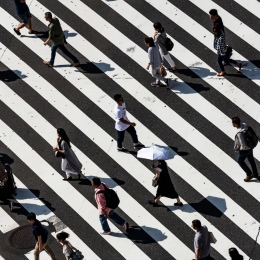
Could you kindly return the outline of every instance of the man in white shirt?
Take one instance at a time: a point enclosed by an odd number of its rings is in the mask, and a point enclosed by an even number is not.
[[[126,114],[126,108],[124,100],[121,94],[116,94],[115,96],[114,94],[114,99],[117,103],[114,110],[115,119],[116,119],[115,127],[117,131],[117,150],[121,152],[127,152],[128,150],[123,147],[122,144],[124,140],[125,130],[130,134],[133,140],[133,144],[135,149],[139,149],[144,147],[145,146],[139,143],[135,128],[134,128],[136,124],[134,122],[130,122]]]

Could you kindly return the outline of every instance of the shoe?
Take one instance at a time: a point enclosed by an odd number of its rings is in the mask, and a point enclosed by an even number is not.
[[[47,61],[43,61],[43,63],[49,67],[53,67],[53,65],[49,63],[51,62]]]
[[[20,31],[15,29],[14,27],[14,31],[17,35],[21,35]]]
[[[253,177],[254,179],[254,176],[252,175],[250,176],[246,176],[244,180],[246,182],[250,181]]]
[[[99,233],[102,235],[110,235],[111,233],[111,231],[106,232],[104,231]]]
[[[68,177],[70,178],[65,178],[62,180],[67,181],[73,180],[72,179],[72,177]]]
[[[178,203],[174,203],[174,206],[181,206],[179,207],[183,206],[183,203],[182,202]]]
[[[159,82],[153,82],[152,81],[151,86],[156,87],[160,87],[161,83]]]
[[[154,207],[157,207],[158,205],[158,203],[156,203],[152,200],[149,200],[148,203]]]
[[[218,73],[217,76],[220,77],[226,75],[225,71],[224,73],[220,72],[222,73]]]
[[[76,67],[80,65],[80,62],[78,62],[71,64],[70,67]]]
[[[123,226],[126,232],[128,231],[129,227],[129,223],[127,222],[125,222]]]
[[[79,180],[80,178],[81,180],[81,175],[80,174],[77,175]]]
[[[238,70],[241,71],[242,63],[238,63]]]
[[[142,144],[136,144],[138,145],[134,145],[134,149],[140,149],[146,147]]]
[[[165,82],[168,88],[170,85],[170,79],[166,79]]]
[[[120,152],[128,152],[128,150],[123,147],[122,148],[118,148],[116,149]]]
[[[30,33],[28,30],[28,34],[36,34],[36,31],[32,30]]]
[[[176,67],[176,65],[173,69],[172,67],[167,69],[169,70],[167,71],[174,72],[178,71],[178,69]]]

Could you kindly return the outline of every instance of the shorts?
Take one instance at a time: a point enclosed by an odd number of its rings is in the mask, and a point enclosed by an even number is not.
[[[22,23],[27,24],[28,24],[28,19],[30,19],[32,17],[30,11],[29,10],[21,14],[19,14],[17,15],[21,18],[22,22]]]

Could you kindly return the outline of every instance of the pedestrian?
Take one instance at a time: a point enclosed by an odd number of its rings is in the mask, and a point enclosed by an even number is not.
[[[34,251],[34,258],[35,260],[39,260],[39,254],[44,250],[49,254],[52,260],[56,260],[56,258],[53,252],[48,243],[48,233],[47,229],[43,227],[41,223],[36,218],[36,217],[35,213],[31,212],[27,215],[27,219],[32,225],[33,235],[34,235],[37,242],[36,243]]]
[[[195,260],[209,260],[213,259],[210,255],[210,250],[211,250],[209,234],[208,230],[206,226],[201,226],[201,222],[198,220],[193,220],[192,223],[192,228],[196,231],[194,239],[194,240]]]
[[[59,21],[57,18],[53,18],[51,12],[47,12],[46,11],[45,16],[46,21],[50,22],[48,26],[49,30],[49,35],[48,39],[44,42],[44,45],[47,45],[51,40],[52,42],[51,53],[51,57],[50,61],[43,61],[44,64],[50,66],[48,67],[53,67],[55,58],[56,52],[58,48],[67,56],[74,62],[71,65],[71,67],[75,67],[79,65],[80,65],[80,63],[78,59],[71,53],[70,53],[64,45],[65,41],[64,33],[62,29]]]
[[[235,248],[229,248],[229,254],[231,258],[231,260],[242,260],[244,259],[242,255],[239,254],[237,249]]]
[[[175,198],[177,199],[177,203],[174,203],[175,206],[183,206],[183,204],[180,199],[178,194],[175,189],[170,177],[167,166],[167,163],[163,160],[158,160],[157,162],[157,166],[153,165],[151,167],[155,169],[158,180],[158,186],[156,195],[154,199],[147,202],[155,207],[158,206],[159,200],[160,202],[161,197],[166,197],[174,199]]]
[[[162,63],[162,58],[159,52],[159,48],[158,47],[154,42],[153,38],[151,37],[146,37],[144,41],[146,46],[149,47],[148,50],[148,54],[149,62],[146,67],[147,70],[149,70],[151,65],[151,72],[152,76],[156,78],[156,81],[151,83],[151,86],[158,87],[160,87],[161,84],[160,81],[164,81],[166,84],[168,88],[170,84],[170,79],[167,79],[160,74],[160,70],[159,70]]]
[[[131,136],[133,141],[133,145],[135,149],[139,149],[144,147],[145,146],[140,143],[139,143],[135,128],[133,128],[137,125],[133,122],[130,122],[126,114],[126,107],[125,102],[121,94],[115,94],[114,96],[114,100],[115,100],[117,104],[115,105],[114,112],[115,117],[116,121],[115,123],[115,127],[117,131],[117,150],[121,152],[125,152],[129,151],[122,146],[124,140],[125,132],[126,130]]]
[[[210,18],[213,22],[213,28],[216,25],[218,25],[223,33],[225,33],[224,28],[223,22],[221,17],[218,14],[217,10],[215,9],[211,9],[209,12],[209,16]]]
[[[108,218],[112,220],[121,226],[123,226],[126,232],[129,228],[129,223],[126,221],[121,217],[112,209],[107,207],[106,204],[107,204],[105,196],[103,191],[105,190],[105,185],[108,189],[108,185],[104,183],[101,183],[100,178],[96,177],[95,176],[92,180],[92,185],[95,189],[95,198],[98,208],[99,217],[101,225],[103,230],[104,231],[99,234],[106,235],[110,235],[111,231],[107,221]]]
[[[27,26],[29,35],[30,34],[33,34],[34,32],[32,29],[31,17],[32,17],[29,9],[28,5],[27,5],[25,0],[14,0],[14,3],[16,7],[16,12],[17,14],[20,18],[22,22],[15,28],[14,29],[14,30],[17,35],[21,35],[20,29],[21,29],[26,26]]]
[[[81,174],[82,165],[75,154],[71,148],[70,140],[64,129],[58,127],[57,132],[58,137],[57,140],[57,145],[53,147],[56,157],[62,157],[61,166],[62,171],[65,171],[67,177],[63,180],[72,180],[72,175],[77,175],[78,180],[79,179],[81,178],[80,172]]]
[[[244,123],[241,124],[240,118],[238,117],[233,117],[232,120],[232,125],[238,129],[236,136],[235,134],[234,150],[239,153],[238,154],[237,161],[241,168],[246,172],[246,176],[244,180],[246,182],[250,181],[253,177],[258,179],[258,173],[253,154],[253,149],[247,146],[245,138],[244,133],[248,128],[248,126]],[[252,170],[252,172],[245,162],[245,159],[247,159],[251,166]]]
[[[171,68],[167,69],[172,72],[178,71],[177,70],[177,68],[168,51],[165,44],[165,40],[167,36],[165,30],[159,22],[157,22],[153,25],[155,30],[153,36],[154,42],[159,48],[160,56],[161,54],[161,60],[166,59],[169,64],[170,64]]]
[[[79,252],[76,248],[72,246],[70,242],[66,240],[69,236],[69,234],[63,231],[56,235],[56,240],[60,243],[62,244],[62,250],[64,255],[66,259],[67,260],[74,259],[73,256],[74,255],[77,253],[79,253],[77,257],[77,259],[83,259],[81,252],[80,253]],[[80,254],[82,256],[79,256],[79,254]],[[74,252],[77,251],[78,251],[78,252]]]
[[[242,65],[242,63],[238,62],[237,62],[234,60],[230,59],[230,53],[227,53],[227,48],[226,43],[225,36],[223,32],[220,28],[219,25],[215,25],[213,28],[214,38],[214,48],[215,50],[216,48],[218,57],[217,56],[217,61],[221,70],[221,72],[216,75],[219,76],[223,76],[227,73],[225,71],[223,62],[227,64],[232,63],[238,66],[240,72]]]

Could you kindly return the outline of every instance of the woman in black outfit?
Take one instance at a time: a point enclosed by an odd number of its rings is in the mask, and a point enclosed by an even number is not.
[[[171,180],[168,170],[166,162],[163,160],[158,160],[158,164],[157,166],[153,165],[152,168],[154,168],[156,170],[156,174],[159,179],[158,182],[158,186],[156,195],[153,201],[149,201],[148,203],[154,206],[157,206],[161,197],[166,197],[174,199],[175,198],[177,199],[177,203],[174,203],[175,206],[183,206],[182,202],[181,202],[177,192],[176,191]]]

